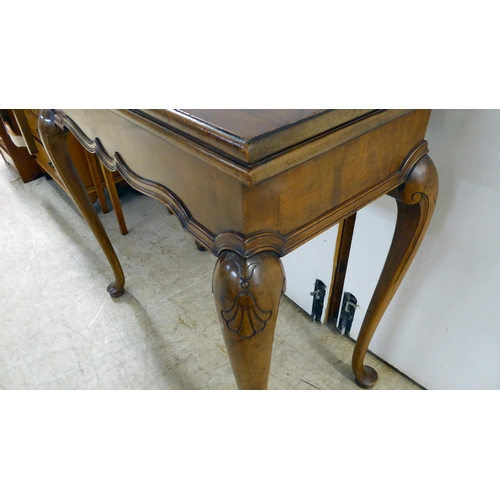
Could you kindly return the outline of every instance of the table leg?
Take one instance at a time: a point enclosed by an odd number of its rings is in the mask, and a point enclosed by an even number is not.
[[[114,177],[112,172],[106,168],[107,167],[102,163],[101,169],[110,198],[121,233],[124,235],[128,234],[128,230],[126,224],[117,191]],[[100,160],[97,162],[101,163]]]
[[[213,278],[213,290],[218,317],[231,364],[239,389],[267,389],[274,332],[280,299],[285,287],[285,277],[284,270],[278,255],[272,252],[262,252],[246,259],[231,251],[224,251],[220,255],[215,267]]]
[[[76,170],[66,146],[67,130],[63,130],[54,123],[54,113],[50,110],[42,110],[39,116],[39,130],[43,144],[68,193],[76,204],[84,218],[90,227],[109,262],[115,275],[115,281],[106,288],[112,297],[120,297],[124,292],[124,274],[118,259],[100,219]]]
[[[352,366],[358,385],[364,388],[372,388],[378,380],[377,372],[371,367],[364,365],[364,359],[375,330],[407,271],[417,251],[429,224],[435,207],[438,191],[438,179],[437,172],[433,163],[429,156],[425,155],[414,166],[405,183],[388,194],[397,199],[398,213],[395,231],[387,259],[365,316],[355,347],[352,360]]]

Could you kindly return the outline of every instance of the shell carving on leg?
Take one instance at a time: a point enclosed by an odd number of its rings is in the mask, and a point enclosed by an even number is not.
[[[251,293],[245,291],[239,293],[235,298],[233,305],[229,310],[222,310],[221,314],[226,323],[227,327],[233,332],[238,334],[242,339],[247,339],[251,338],[264,329],[272,315],[272,311],[268,311],[264,310],[259,307],[255,298]],[[247,334],[241,333],[246,331]]]

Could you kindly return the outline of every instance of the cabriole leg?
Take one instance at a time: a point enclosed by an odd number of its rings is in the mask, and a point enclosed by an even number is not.
[[[436,204],[438,189],[438,177],[434,164],[427,154],[416,163],[405,183],[400,186],[389,194],[397,199],[398,213],[395,231],[388,256],[366,314],[355,347],[352,360],[352,366],[358,385],[368,389],[374,386],[378,378],[377,372],[373,368],[364,365],[364,359],[375,330],[407,271],[417,251],[429,225]]]
[[[285,275],[279,256],[272,252],[263,252],[246,259],[231,251],[223,251],[216,264],[213,277],[213,290],[218,317],[231,364],[239,389],[267,389],[270,368],[273,339],[280,298],[285,286]]]
[[[63,130],[54,123],[54,113],[50,110],[41,110],[38,123],[40,134],[45,148],[68,193],[75,203],[94,234],[110,264],[115,276],[115,281],[106,288],[112,297],[118,297],[124,294],[124,274],[118,259],[100,219],[76,170],[66,146],[67,130]]]

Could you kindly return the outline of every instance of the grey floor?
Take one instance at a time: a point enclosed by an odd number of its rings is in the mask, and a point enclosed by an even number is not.
[[[170,216],[163,205],[130,189],[123,189],[122,204],[129,233],[125,237],[119,232],[114,212],[100,215],[124,269],[126,278],[126,294],[113,300],[105,290],[113,274],[89,229],[69,199],[56,183],[43,177],[26,184],[0,159],[0,241],[2,249],[0,263],[0,389],[232,389],[236,387],[215,313],[211,289],[211,277],[216,258],[207,252],[199,252],[190,236],[182,230],[175,216]],[[354,343],[327,326],[312,323],[308,315],[287,298],[282,297],[276,329],[269,388],[303,390],[326,389],[360,390],[356,385],[349,365]],[[369,354],[366,361],[379,372],[379,381],[375,389],[418,389],[420,388]]]

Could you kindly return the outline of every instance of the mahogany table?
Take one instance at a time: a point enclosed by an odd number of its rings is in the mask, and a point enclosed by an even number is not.
[[[96,153],[108,169],[117,171],[136,189],[162,202],[177,215],[183,227],[201,245],[218,256],[213,276],[213,290],[218,317],[237,384],[240,389],[267,389],[274,332],[281,293],[285,290],[285,277],[280,258],[384,194],[389,194],[397,199],[398,213],[394,236],[385,265],[368,309],[353,353],[352,364],[357,383],[364,388],[373,388],[378,378],[375,370],[363,364],[369,343],[380,320],[412,261],[424,236],[435,206],[439,180],[424,138],[430,114],[429,110],[42,110],[39,117],[40,135],[54,166],[100,244],[114,272],[115,280],[107,289],[115,298],[124,293],[124,274],[111,243],[75,170],[66,148],[67,135],[70,130],[88,151]]]

